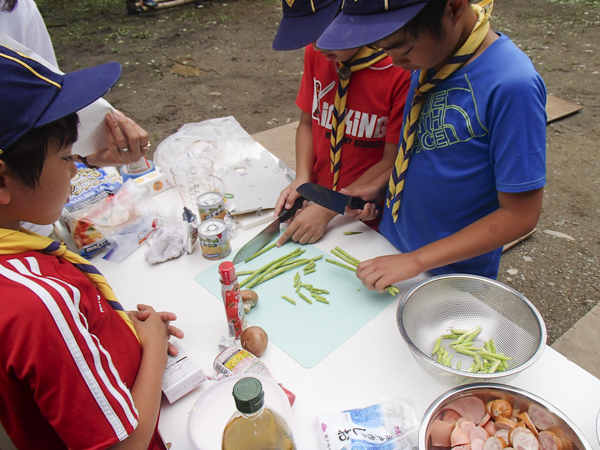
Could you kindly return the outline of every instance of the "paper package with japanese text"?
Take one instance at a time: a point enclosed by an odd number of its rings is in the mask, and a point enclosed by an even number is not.
[[[321,448],[327,450],[349,450],[353,449],[370,450],[401,450],[417,448],[419,424],[413,405],[398,397],[392,397],[378,403],[366,407],[323,414],[318,417],[318,431]]]

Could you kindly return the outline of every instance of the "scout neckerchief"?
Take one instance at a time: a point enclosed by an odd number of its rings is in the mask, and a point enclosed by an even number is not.
[[[410,151],[417,133],[420,113],[426,97],[426,93],[444,80],[461,67],[470,59],[486,37],[490,26],[488,21],[493,7],[493,0],[485,0],[475,5],[471,5],[478,14],[478,20],[468,39],[447,64],[427,82],[427,71],[421,70],[419,77],[419,86],[415,91],[410,111],[404,121],[402,139],[393,171],[389,181],[389,189],[386,201],[387,206],[392,208],[392,215],[394,222],[397,220],[400,201],[409,161]]]
[[[0,254],[6,255],[23,253],[29,251],[38,251],[42,253],[52,255],[63,259],[71,263],[88,277],[92,283],[105,298],[112,307],[131,329],[136,337],[138,336],[131,320],[116,297],[112,289],[104,277],[95,267],[82,257],[73,252],[69,251],[64,243],[60,243],[51,239],[24,229],[19,231],[4,229],[0,229]]]
[[[330,156],[331,163],[329,168],[333,174],[333,190],[337,190],[337,186],[339,177],[341,162],[341,150],[344,140],[347,96],[348,92],[350,78],[352,73],[370,66],[385,58],[387,55],[381,50],[367,46],[363,46],[350,60],[339,64],[338,72],[339,82],[334,104],[334,108],[332,116],[332,122]]]

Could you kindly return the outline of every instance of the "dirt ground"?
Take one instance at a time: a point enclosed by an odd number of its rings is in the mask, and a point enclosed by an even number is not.
[[[270,46],[281,16],[280,0],[204,1],[204,8],[196,9],[193,4],[136,15],[125,14],[125,0],[36,0],[50,31],[61,70],[69,71],[114,60],[123,64],[123,74],[118,84],[105,98],[148,130],[155,145],[187,123],[231,115],[251,134],[298,120],[299,112],[294,102],[302,71],[302,51],[274,52]],[[508,35],[528,54],[545,81],[550,94],[583,106],[582,111],[548,125],[548,175],[543,212],[535,234],[504,254],[498,279],[521,292],[536,305],[545,318],[551,344],[600,301],[599,283],[600,237],[597,229],[600,214],[599,183],[600,99],[600,1],[496,0],[492,23],[493,28]]]

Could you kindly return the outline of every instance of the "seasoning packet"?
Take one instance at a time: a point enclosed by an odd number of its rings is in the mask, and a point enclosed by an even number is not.
[[[363,408],[353,409],[323,414],[318,417],[318,429],[321,448],[328,450],[348,450],[360,448],[366,450],[402,450],[418,448],[418,436],[419,422],[413,405],[399,397],[392,397]]]

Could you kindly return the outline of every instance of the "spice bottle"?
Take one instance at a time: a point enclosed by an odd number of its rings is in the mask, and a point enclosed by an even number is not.
[[[233,262],[227,261],[220,264],[218,269],[220,278],[222,298],[223,298],[229,331],[229,336],[235,339],[239,339],[242,333],[247,327],[239,285]]]
[[[295,450],[296,446],[289,426],[283,417],[273,410],[265,406],[264,391],[259,380],[252,377],[246,377],[234,384],[233,393],[237,410],[228,421],[223,433],[222,450]]]

